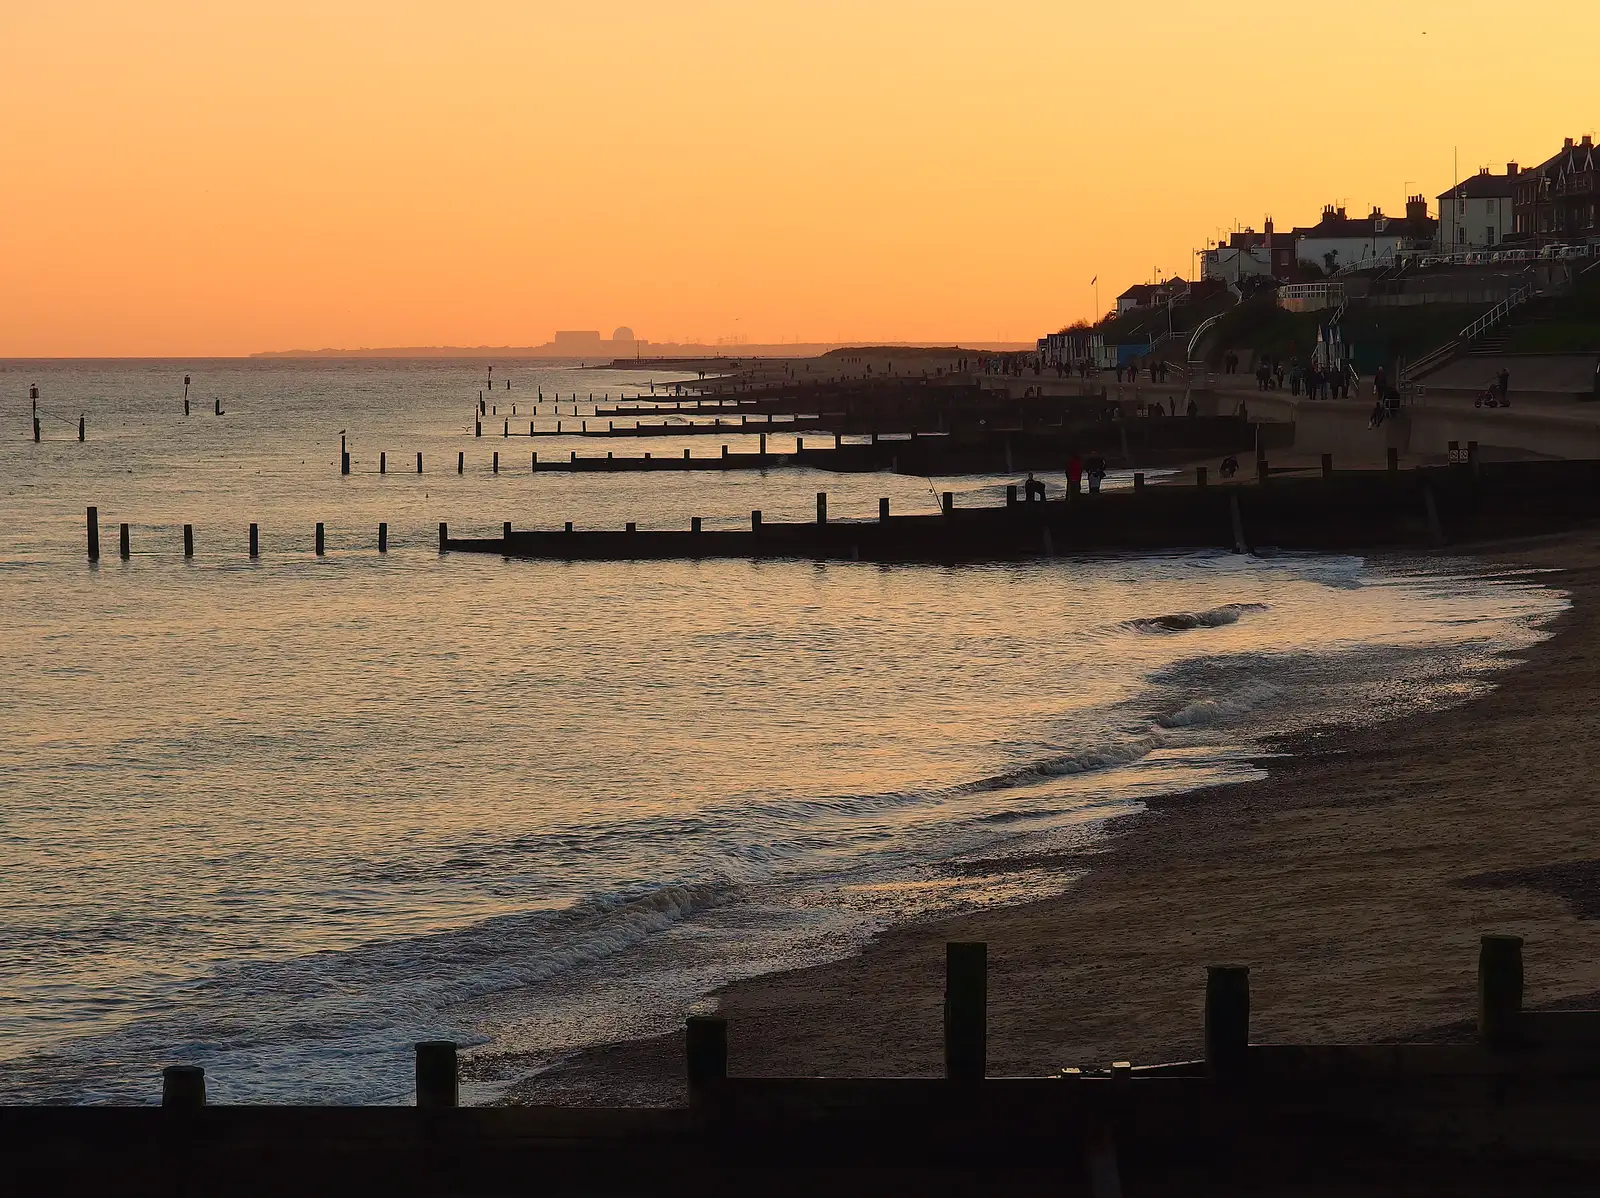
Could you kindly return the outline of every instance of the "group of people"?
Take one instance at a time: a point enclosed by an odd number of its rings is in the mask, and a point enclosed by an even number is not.
[[[1069,456],[1066,464],[1067,496],[1068,501],[1081,494],[1086,480],[1088,493],[1094,495],[1100,492],[1102,482],[1107,474],[1106,460],[1097,452],[1092,450],[1086,458],[1074,450]],[[1025,503],[1042,502],[1047,498],[1045,484],[1030,472],[1023,486]]]
[[[1309,366],[1301,366],[1296,359],[1291,359],[1289,378],[1291,393],[1297,396],[1303,392],[1308,398],[1317,399],[1349,398],[1351,372],[1347,369],[1338,370],[1324,367],[1314,363]]]
[[[1153,361],[1148,364],[1149,378],[1152,384],[1166,382],[1170,364],[1164,361]],[[1132,383],[1138,380],[1139,367],[1131,361],[1125,365],[1119,363],[1115,369],[1118,383],[1123,383],[1125,374],[1127,382]]]

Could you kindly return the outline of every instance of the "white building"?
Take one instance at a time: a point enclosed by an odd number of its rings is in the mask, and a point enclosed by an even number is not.
[[[1428,216],[1426,203],[1422,196],[1408,197],[1405,217],[1390,217],[1375,207],[1367,218],[1350,219],[1342,207],[1326,206],[1319,225],[1295,229],[1297,261],[1315,266],[1330,274],[1342,268],[1375,265],[1385,259],[1392,259],[1396,250],[1432,247],[1438,223]]]
[[[1463,180],[1438,197],[1439,211],[1438,249],[1444,254],[1496,246],[1512,231],[1514,191],[1519,174],[1518,163],[1508,163],[1505,175],[1494,175],[1486,166],[1476,175]]]

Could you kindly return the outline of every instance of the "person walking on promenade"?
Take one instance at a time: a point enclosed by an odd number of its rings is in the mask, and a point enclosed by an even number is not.
[[[1196,417],[1198,414],[1198,406],[1192,395],[1187,402],[1186,412],[1189,417]],[[1596,374],[1600,374],[1599,370]]]
[[[1374,391],[1380,400],[1386,396],[1387,392],[1387,382],[1384,368],[1380,365],[1375,372],[1373,380]]]
[[[1507,368],[1502,366],[1497,376],[1499,394],[1502,405],[1507,405],[1509,396],[1509,372]]]

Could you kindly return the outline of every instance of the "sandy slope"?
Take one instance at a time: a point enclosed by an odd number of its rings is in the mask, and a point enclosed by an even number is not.
[[[1034,1073],[1125,1058],[1146,1062],[1198,1055],[1204,966],[1242,962],[1252,967],[1255,1040],[1357,1041],[1431,1034],[1471,1016],[1477,937],[1488,930],[1527,937],[1528,1001],[1533,1004],[1600,996],[1600,781],[1591,767],[1600,715],[1600,533],[1492,548],[1495,560],[1563,568],[1553,581],[1573,593],[1574,605],[1524,665],[1501,674],[1494,692],[1454,710],[1318,741],[1272,766],[1264,781],[1171,798],[1115,825],[1106,851],[1060,864],[1089,874],[1058,899],[894,930],[851,961],[742,982],[719,996],[730,1023],[731,1070],[745,1074],[938,1074],[943,942],[980,938],[990,944],[990,1072]],[[513,1090],[509,1102],[673,1101],[682,1089],[677,1036],[599,1049]]]

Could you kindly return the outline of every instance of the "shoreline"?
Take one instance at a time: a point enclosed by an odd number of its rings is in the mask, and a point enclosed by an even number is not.
[[[712,995],[729,1024],[730,1068],[735,1075],[940,1075],[944,941],[985,940],[990,944],[989,1069],[992,1075],[1047,1073],[1066,1065],[1147,1064],[1199,1055],[1205,965],[1236,962],[1252,968],[1252,1038],[1260,1042],[1426,1039],[1466,1027],[1473,1013],[1477,937],[1505,931],[1527,938],[1528,1006],[1567,1004],[1600,992],[1600,840],[1591,818],[1600,790],[1584,768],[1600,719],[1584,707],[1600,687],[1600,531],[1454,548],[1502,568],[1554,568],[1548,583],[1569,593],[1571,605],[1546,626],[1551,635],[1493,676],[1490,690],[1454,707],[1365,728],[1294,737],[1265,778],[1148,800],[1143,810],[1107,821],[1099,848],[1050,859],[1082,875],[1056,897],[891,927],[850,958],[735,982]],[[681,1032],[589,1048],[503,1090],[501,1104],[651,1105],[683,1102]]]

